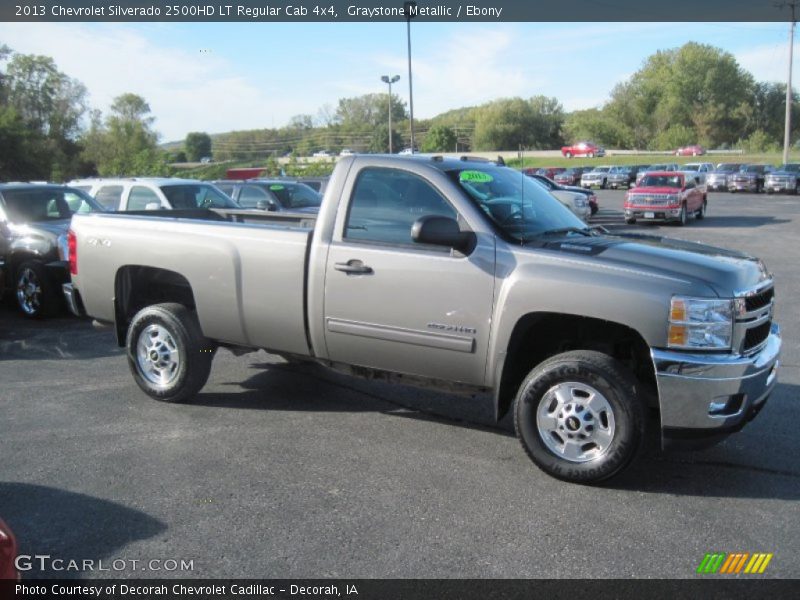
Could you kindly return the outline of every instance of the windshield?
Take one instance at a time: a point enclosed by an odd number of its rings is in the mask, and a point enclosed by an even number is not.
[[[103,208],[92,198],[81,190],[70,188],[41,187],[3,190],[2,197],[9,220],[14,223],[19,224],[70,219],[76,213],[80,214],[94,212],[103,212]]]
[[[682,178],[678,175],[646,175],[642,180],[640,184],[641,187],[667,187],[680,189],[683,183]]]
[[[696,164],[685,164],[687,165],[683,165],[682,170],[687,171],[699,171],[700,165]]]
[[[784,164],[780,166],[779,171],[788,172],[800,172],[800,163],[793,163],[791,164]]]
[[[269,191],[277,197],[279,202],[284,208],[295,209],[313,207],[319,207],[323,196],[311,188],[307,185],[300,183],[276,183],[268,185]]]
[[[464,191],[466,196],[481,209],[502,232],[516,241],[525,242],[536,236],[552,230],[573,229],[588,230],[586,224],[582,221],[537,182],[512,169],[487,165],[478,170],[469,169],[447,171],[448,176]]]
[[[726,172],[735,172],[739,170],[742,166],[742,165],[738,163],[722,163],[717,166],[717,171]]]
[[[195,184],[181,184],[165,185],[160,188],[166,197],[173,209],[218,208],[240,208],[234,201],[212,185],[199,183]]]

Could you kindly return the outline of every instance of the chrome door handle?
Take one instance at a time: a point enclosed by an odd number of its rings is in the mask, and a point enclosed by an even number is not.
[[[365,265],[360,260],[352,259],[345,263],[335,263],[333,268],[349,275],[352,274],[372,274],[374,270],[370,267]]]

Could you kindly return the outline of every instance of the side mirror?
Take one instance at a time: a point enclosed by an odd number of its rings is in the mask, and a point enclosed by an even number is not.
[[[145,210],[150,211],[156,210],[160,210],[162,207],[160,202],[150,202],[145,205]]]
[[[461,231],[456,220],[448,217],[433,215],[426,215],[416,220],[411,229],[411,237],[414,242],[448,247],[457,250],[466,255],[472,252],[477,241],[476,233],[469,231]]]

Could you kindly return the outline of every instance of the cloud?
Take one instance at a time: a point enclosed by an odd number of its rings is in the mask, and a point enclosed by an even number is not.
[[[265,93],[235,71],[227,61],[211,54],[174,47],[160,40],[169,38],[169,26],[154,27],[147,30],[158,34],[155,41],[135,27],[119,24],[39,23],[35,24],[0,24],[0,38],[16,52],[53,55],[60,70],[84,83],[90,92],[90,105],[105,111],[115,96],[128,92],[139,94],[148,102],[157,120],[155,126],[165,140],[182,139],[188,131],[207,131],[212,132],[271,126],[272,114],[296,113],[289,99],[267,98]]]
[[[751,72],[757,81],[786,81],[788,66],[788,43],[776,44],[758,46],[734,53],[736,59],[742,67]],[[795,44],[794,48],[793,73],[797,72],[797,64],[800,58],[800,44]],[[794,78],[792,86],[796,85]]]

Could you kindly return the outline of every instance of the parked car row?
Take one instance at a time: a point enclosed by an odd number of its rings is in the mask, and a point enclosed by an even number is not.
[[[185,211],[216,209],[317,213],[323,196],[311,186],[324,189],[328,178],[310,178],[307,184],[295,179],[262,179],[209,182],[175,178],[133,177],[129,178],[95,178],[75,180],[66,185],[34,183],[0,184],[0,296],[13,298],[20,311],[26,316],[36,319],[57,312],[62,305],[61,285],[69,281],[69,267],[66,260],[66,234],[73,215],[91,212]]]

